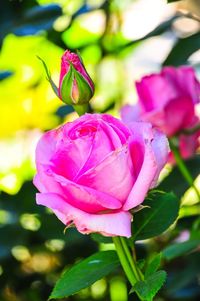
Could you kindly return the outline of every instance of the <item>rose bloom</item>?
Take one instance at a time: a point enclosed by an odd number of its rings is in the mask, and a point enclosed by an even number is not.
[[[125,121],[135,120],[136,116],[140,116],[142,120],[150,122],[164,132],[169,137],[176,135],[180,131],[194,126],[197,121],[197,117],[195,115],[195,106],[200,100],[200,85],[195,76],[194,69],[188,66],[176,67],[164,67],[160,73],[148,75],[143,77],[140,82],[136,82],[136,88],[138,96],[138,104],[135,106],[130,106],[126,108],[126,112],[123,112],[123,116]]]
[[[154,187],[160,172],[166,162],[168,154],[168,143],[165,135],[154,129],[147,123],[132,123],[129,128],[119,120],[107,114],[86,114],[76,120],[44,134],[38,144],[36,151],[36,161],[37,173],[33,182],[40,192],[36,197],[37,203],[49,207],[66,226],[73,225],[82,233],[98,232],[106,236],[131,236],[131,227],[132,215],[129,211],[142,203],[149,189]]]

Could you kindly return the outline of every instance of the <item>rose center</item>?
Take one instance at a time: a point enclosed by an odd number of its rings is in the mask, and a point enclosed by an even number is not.
[[[89,136],[89,137],[94,135],[96,133],[97,129],[96,127],[91,125],[86,125],[88,126],[83,126],[73,130],[70,134],[70,138],[73,140],[77,139],[82,137]]]

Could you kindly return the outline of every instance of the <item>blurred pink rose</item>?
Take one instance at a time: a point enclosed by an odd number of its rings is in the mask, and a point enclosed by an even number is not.
[[[163,68],[160,74],[153,74],[143,77],[140,82],[136,82],[136,87],[138,95],[138,104],[136,107],[127,109],[124,119],[129,120],[137,113],[137,118],[140,114],[140,118],[144,121],[150,122],[164,132],[169,137],[176,135],[179,131],[193,126],[197,120],[195,113],[195,106],[200,100],[200,85],[196,78],[192,67],[184,66],[178,68],[172,67],[167,67]]]
[[[187,135],[181,134],[178,138],[178,146],[180,154],[183,159],[187,159],[191,158],[195,154],[197,150],[200,146],[200,131],[198,131],[193,134],[189,135]],[[175,163],[175,159],[172,152],[170,152],[169,155],[169,159],[168,161],[173,164]]]
[[[120,120],[105,114],[86,114],[73,122],[67,123],[59,128],[45,133],[39,142],[36,151],[36,158],[37,174],[34,179],[34,183],[41,193],[37,193],[37,203],[51,208],[60,220],[66,225],[74,224],[81,233],[98,232],[107,236],[113,236],[117,235],[131,237],[131,224],[132,216],[129,210],[142,203],[149,189],[155,185],[159,174],[167,159],[168,153],[168,144],[165,135],[158,131],[152,129],[152,125],[145,123],[132,123],[129,130]]]
[[[79,104],[88,103],[94,93],[94,85],[92,80],[86,70],[84,66],[81,58],[78,54],[70,52],[69,50],[66,50],[62,57],[61,62],[61,69],[60,74],[59,87],[58,92],[60,97],[65,103],[70,104]]]

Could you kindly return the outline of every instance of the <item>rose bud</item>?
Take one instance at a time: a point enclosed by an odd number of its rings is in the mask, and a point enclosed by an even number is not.
[[[193,67],[183,66],[178,68],[168,67],[163,68],[160,74],[153,74],[143,77],[140,82],[135,83],[138,95],[138,104],[134,107],[126,107],[123,112],[123,118],[129,121],[134,120],[136,115],[140,115],[140,119],[150,122],[164,132],[169,138],[177,134],[181,131],[193,127],[198,122],[198,118],[195,115],[195,106],[200,100],[200,84],[196,79]]]
[[[59,96],[64,103],[71,105],[77,105],[87,104],[92,97],[94,93],[94,85],[83,64],[81,57],[77,54],[70,52],[68,49],[63,55],[61,61],[61,68],[59,86],[58,90]]]
[[[160,172],[166,162],[168,155],[168,143],[165,135],[152,128],[151,124],[139,122],[132,123],[129,128],[119,120],[107,114],[86,114],[76,120],[65,124],[59,128],[45,133],[38,143],[36,151],[36,160],[37,174],[34,179],[34,183],[40,192],[36,197],[38,204],[49,207],[66,226],[74,225],[80,232],[85,234],[96,232],[106,236],[121,236],[130,237],[132,216],[130,210],[136,207],[142,203],[149,189],[155,186]]]

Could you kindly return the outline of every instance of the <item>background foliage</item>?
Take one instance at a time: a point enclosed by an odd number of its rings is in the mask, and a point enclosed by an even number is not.
[[[101,238],[97,235],[83,236],[74,229],[69,229],[64,233],[64,227],[47,209],[35,205],[35,189],[31,182],[34,172],[34,152],[35,146],[42,132],[74,118],[74,114],[69,107],[63,105],[54,95],[45,77],[45,73],[37,55],[43,58],[51,71],[54,81],[58,82],[61,55],[66,48],[73,50],[79,49],[88,70],[95,83],[96,92],[92,102],[93,109],[99,112],[107,112],[117,115],[120,107],[125,103],[134,103],[136,96],[133,82],[146,73],[159,70],[162,65],[171,65],[192,64],[199,74],[200,52],[200,0],[179,1],[169,5],[166,0],[109,0],[44,0],[14,1],[0,0],[0,118],[1,122],[0,135],[0,218],[0,301],[42,301],[47,300],[63,268],[67,269],[82,259],[98,251],[113,250],[110,239]],[[136,246],[142,265],[142,258],[147,257],[150,262],[156,252],[163,252],[161,264],[168,274],[167,281],[156,301],[194,300],[200,299],[200,288],[198,282],[200,271],[199,260],[200,220],[199,216],[200,208],[194,192],[186,184],[176,168],[167,168],[164,174],[165,178],[158,188],[175,194],[181,206],[178,222],[162,235],[138,242]],[[112,263],[111,273],[77,294],[64,300],[92,300],[121,301],[134,300],[127,293],[130,289],[120,268],[114,257]],[[187,162],[192,175],[197,178],[199,172],[199,156]],[[140,214],[144,214],[146,210],[136,213],[136,224],[139,228]],[[143,228],[138,239],[150,238]],[[165,201],[166,211],[171,208]],[[160,235],[159,231],[151,236]],[[151,220],[150,227],[155,228]]]

